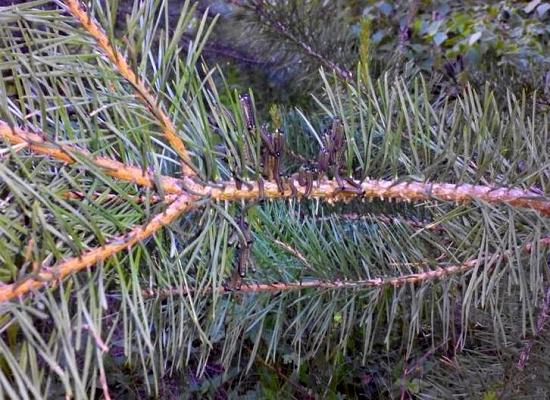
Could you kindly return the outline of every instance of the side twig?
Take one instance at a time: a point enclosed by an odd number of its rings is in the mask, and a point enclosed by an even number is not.
[[[14,299],[27,294],[33,290],[40,289],[66,277],[96,264],[120,252],[149,237],[165,226],[169,224],[179,217],[182,213],[190,209],[193,205],[193,199],[186,194],[182,194],[162,213],[157,215],[147,223],[136,227],[129,232],[125,236],[113,240],[103,246],[88,251],[77,257],[73,257],[59,263],[50,268],[43,267],[36,275],[21,282],[16,282],[11,284],[0,286],[0,303]]]
[[[301,40],[294,35],[287,26],[280,21],[272,18],[265,9],[266,4],[265,0],[257,0],[254,2],[255,6],[253,9],[259,16],[265,20],[266,24],[276,31],[281,35],[303,49],[309,56],[318,60],[323,65],[333,71],[342,79],[346,81],[351,81],[353,78],[353,74],[348,70],[325,57],[315,50],[307,43]]]
[[[446,276],[466,272],[473,269],[477,266],[489,262],[493,263],[499,260],[505,259],[509,257],[513,254],[510,250],[499,254],[490,254],[484,257],[472,259],[463,263],[444,267],[439,267],[433,270],[383,279],[381,278],[353,281],[334,281],[312,280],[300,282],[295,282],[257,283],[241,284],[238,289],[221,287],[215,289],[219,294],[242,293],[278,292],[305,289],[325,289],[329,290],[346,289],[361,289],[374,288],[388,286],[398,287],[408,284],[416,284],[427,281],[441,279]],[[173,295],[185,295],[189,293],[186,289],[178,288],[166,288],[162,289],[144,289],[143,292],[144,297],[165,297]],[[532,251],[534,246],[545,247],[550,247],[550,237],[545,237],[536,242],[531,242],[524,244],[521,248],[522,252],[528,253]]]
[[[541,334],[548,319],[550,312],[550,288],[548,288],[538,317],[536,326],[535,331],[535,336],[527,341],[524,346],[520,354],[519,359],[516,365],[516,368],[521,371],[525,368],[535,341],[535,338]]]
[[[123,181],[131,182],[144,187],[156,187],[157,181],[149,174],[144,172],[142,168],[127,165],[115,160],[105,157],[98,157],[90,155],[87,150],[68,145],[62,145],[45,139],[43,135],[35,133],[16,127],[11,127],[5,122],[0,120],[0,137],[9,142],[13,145],[24,144],[31,150],[36,153],[46,155],[63,162],[72,164],[77,161],[77,156],[83,157],[87,159],[92,163],[103,170],[108,175]],[[160,176],[158,181],[166,193],[179,194],[183,192],[179,184],[179,179],[166,176]]]
[[[187,150],[181,138],[177,135],[175,125],[163,109],[159,101],[149,90],[143,81],[133,71],[126,60],[115,47],[111,45],[107,36],[103,30],[90,16],[82,4],[77,0],[63,0],[71,14],[78,19],[83,27],[95,40],[98,46],[107,58],[111,61],[118,71],[135,89],[139,97],[157,119],[162,128],[163,134],[175,152],[179,155],[183,162],[183,172],[187,175],[193,175],[195,174],[191,167],[191,161]]]

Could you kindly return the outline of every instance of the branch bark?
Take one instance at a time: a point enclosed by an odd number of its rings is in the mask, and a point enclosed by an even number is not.
[[[538,211],[545,216],[550,216],[550,199],[528,190],[512,188],[493,187],[482,185],[418,182],[403,182],[375,179],[368,179],[363,182],[356,182],[357,188],[351,186],[343,189],[336,180],[322,179],[313,183],[313,188],[309,197],[323,199],[328,202],[347,201],[356,198],[362,198],[369,201],[376,198],[381,200],[413,202],[422,201],[446,201],[460,203],[467,203],[474,200],[478,200],[493,204],[507,204],[514,207],[531,208]],[[209,193],[213,199],[234,201],[243,199],[248,200],[258,199],[261,195],[257,182],[248,182],[251,190],[238,190],[233,182],[227,185],[224,189],[213,188]],[[275,182],[265,182],[263,192],[264,198],[275,199],[287,199],[293,196],[292,190],[288,187],[281,193]],[[305,197],[306,187],[297,187],[298,197]],[[196,185],[193,190],[199,192],[205,190],[200,185]]]
[[[121,75],[133,86],[142,102],[146,105],[157,119],[162,129],[163,134],[173,149],[183,161],[183,172],[187,175],[196,175],[191,166],[191,161],[187,150],[181,138],[177,135],[175,125],[165,112],[158,99],[152,94],[143,81],[133,71],[126,60],[116,48],[111,45],[107,36],[101,27],[90,16],[80,1],[76,0],[63,0],[66,5],[69,12],[76,18],[77,18],[83,27],[95,40],[98,46],[106,57],[111,61]]]
[[[461,264],[457,264],[443,267],[439,267],[433,270],[417,273],[388,278],[381,278],[353,281],[325,281],[316,279],[300,282],[293,282],[259,283],[241,284],[240,288],[236,289],[228,289],[224,287],[219,287],[215,289],[219,294],[243,293],[279,292],[306,289],[325,289],[329,290],[342,289],[361,289],[374,288],[388,286],[398,287],[408,284],[416,284],[432,280],[437,280],[449,275],[466,272],[484,263],[505,259],[513,255],[512,251],[506,251],[499,254],[490,254],[484,257],[472,259]],[[163,289],[143,289],[144,297],[165,297],[173,295],[187,295],[188,293],[185,289],[179,288],[167,288]],[[536,245],[540,247],[550,247],[550,237],[545,237],[536,242],[530,242],[525,244],[521,247],[521,251],[527,253],[531,252]]]
[[[514,207],[531,208],[538,211],[545,216],[550,216],[550,199],[532,191],[515,188],[494,187],[482,185],[417,182],[402,182],[374,179],[368,179],[363,182],[356,182],[357,188],[342,188],[337,181],[324,178],[313,183],[313,189],[308,197],[323,199],[328,202],[347,201],[358,197],[368,200],[375,199],[412,202],[433,200],[465,203],[478,200],[493,204],[507,204]],[[11,127],[0,119],[0,136],[14,145],[25,144],[34,152],[47,155],[64,162],[73,163],[77,161],[77,155],[85,157],[111,176],[146,187],[155,187],[156,182],[153,176],[134,166],[128,166],[111,158],[91,156],[86,150],[49,141],[41,134],[32,133],[17,127]],[[179,179],[161,175],[158,181],[167,194],[183,194],[187,189],[200,196],[210,196],[216,200],[256,200],[262,197],[273,199],[287,199],[295,196],[289,185],[285,185],[285,190],[281,192],[276,182],[266,181],[262,192],[257,182],[248,182],[244,185],[247,189],[237,189],[235,182],[229,181],[224,183],[224,188],[213,187],[207,184],[200,184],[187,177]],[[297,197],[305,197],[307,189],[295,184]]]
[[[26,144],[28,148],[36,153],[49,156],[57,160],[71,164],[77,162],[78,157],[84,157],[101,169],[108,175],[126,182],[131,182],[141,186],[154,188],[156,184],[154,177],[149,173],[145,172],[142,168],[126,165],[118,161],[105,157],[92,156],[87,150],[68,145],[64,145],[45,139],[42,134],[32,133],[24,129],[16,127],[11,127],[5,122],[0,120],[0,137],[11,143],[13,145]],[[183,191],[180,185],[180,180],[166,176],[160,176],[158,181],[166,193],[175,194],[181,194]]]
[[[151,236],[163,227],[169,224],[175,220],[184,212],[192,208],[194,199],[186,194],[182,194],[162,213],[157,215],[149,222],[143,225],[138,226],[133,229],[124,236],[113,240],[101,247],[92,249],[77,257],[73,257],[61,262],[50,268],[42,267],[38,273],[28,277],[22,281],[2,286],[0,286],[0,303],[14,299],[25,295],[34,290],[40,289],[66,277],[98,263],[118,253]]]

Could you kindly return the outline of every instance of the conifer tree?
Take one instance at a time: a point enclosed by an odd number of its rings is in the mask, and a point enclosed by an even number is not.
[[[299,18],[304,12],[342,6],[346,2],[308,2],[294,14],[288,12],[299,3],[254,1],[236,5],[250,12],[304,58],[313,99],[304,109],[256,100],[254,87],[236,91],[219,66],[203,55],[217,18],[186,0],[173,20],[173,5],[161,0],[136,1],[121,24],[117,2],[66,0],[39,0],[0,8],[0,394],[1,398],[153,398],[258,396],[423,398],[480,395],[493,399],[525,392],[532,396],[547,396],[550,388],[532,383],[529,391],[516,380],[526,370],[549,371],[539,342],[549,343],[544,330],[550,301],[548,248],[550,244],[550,202],[549,113],[534,94],[494,93],[490,86],[456,85],[451,96],[438,81],[411,70],[397,54],[396,68],[373,77],[366,41],[355,58],[328,51],[343,44],[334,37],[328,48],[315,48],[315,38],[332,36],[320,25],[309,31],[285,24],[280,12]]]

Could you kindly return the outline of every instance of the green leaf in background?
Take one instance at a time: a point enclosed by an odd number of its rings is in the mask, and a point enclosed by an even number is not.
[[[477,32],[469,36],[468,40],[468,44],[471,46],[472,46],[481,38],[482,34],[482,32]]]
[[[526,6],[525,5],[524,12],[528,14],[535,10],[535,8],[537,8],[541,2],[541,0],[532,0]]]
[[[448,37],[447,33],[443,32],[437,32],[433,37],[433,42],[438,46],[440,46]]]

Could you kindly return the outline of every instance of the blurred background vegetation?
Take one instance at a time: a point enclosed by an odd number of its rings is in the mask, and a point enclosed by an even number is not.
[[[304,106],[311,101],[310,93],[315,92],[321,85],[317,72],[320,67],[327,69],[327,62],[333,62],[354,74],[358,60],[368,64],[374,77],[391,70],[396,74],[421,72],[436,79],[452,94],[457,86],[463,86],[468,82],[475,86],[484,84],[488,80],[495,88],[506,82],[505,87],[517,92],[538,90],[542,103],[548,104],[550,92],[550,3],[536,0],[528,2],[496,1],[336,1],[283,1],[271,2],[266,15],[259,14],[250,2],[234,1],[203,3],[203,10],[209,4],[212,13],[217,13],[221,16],[205,54],[221,64],[231,84],[240,89],[254,87],[256,97],[265,103],[274,102]],[[309,46],[321,57],[310,56],[303,46]],[[278,28],[274,21],[281,23]]]

